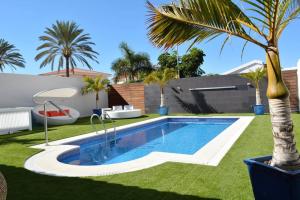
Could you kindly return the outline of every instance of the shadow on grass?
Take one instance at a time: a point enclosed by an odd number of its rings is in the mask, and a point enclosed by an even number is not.
[[[218,200],[214,198],[205,198],[189,195],[183,195],[176,193],[159,191],[152,189],[141,188],[134,186],[128,186],[89,179],[87,178],[76,178],[54,177],[36,174],[25,169],[4,165],[0,165],[0,169],[6,178],[8,183],[8,200],[20,199],[25,200],[49,200],[61,199],[68,200],[90,200],[94,199],[109,200],[141,200],[139,199],[148,200],[161,200],[159,199],[168,200]]]
[[[22,131],[15,133],[11,134],[3,135],[0,136],[0,145],[11,144],[15,143],[22,144],[28,146],[37,144],[42,143],[44,143],[44,129],[43,125],[35,124],[32,131]],[[49,135],[53,132],[58,131],[65,129],[73,128],[74,126],[74,130],[78,127],[82,127],[84,126],[91,127],[90,123],[90,119],[91,118],[87,117],[85,118],[81,118],[74,124],[65,125],[59,126],[50,126],[48,127]],[[123,119],[113,120],[116,126],[129,124],[134,122],[141,121],[144,119],[149,118],[146,114],[142,116],[137,118],[127,119]],[[107,119],[104,122],[106,126],[107,124],[106,128],[110,128],[113,127],[112,122],[112,121]],[[95,120],[95,123],[97,130],[102,130],[103,128],[99,121]],[[30,135],[34,135],[35,134],[40,134],[40,138],[39,136],[32,138]],[[94,129],[90,128],[90,131],[94,131]],[[29,135],[29,137],[24,137],[22,136],[27,136]]]
[[[38,126],[37,127],[33,127],[33,130],[31,131],[22,131],[10,134],[0,136],[0,145],[2,145],[16,143],[27,145],[33,145],[37,143],[38,142],[43,142],[45,139],[43,137],[39,138],[25,138],[21,136],[24,136],[36,134],[39,134],[44,133],[44,127]],[[55,127],[52,127],[48,128],[49,133],[51,131],[55,131],[58,129]]]
[[[44,126],[41,124],[33,123],[32,131],[28,130],[15,132],[15,133],[3,135],[0,135],[0,139],[8,139],[17,137],[22,136],[30,135],[39,133],[43,133],[44,131]],[[84,118],[79,118],[75,124],[64,125],[56,126],[49,126],[48,124],[48,130],[49,132],[58,130],[59,129],[63,127],[75,125],[79,125],[81,126],[86,125],[90,125],[90,118],[86,117]],[[112,122],[111,121],[105,120],[105,124],[106,122],[108,124]]]
[[[28,131],[22,131],[10,134],[4,135],[0,135],[0,139],[7,139],[14,138],[16,137],[29,135],[39,133],[43,133],[44,131],[44,126],[39,124],[33,124],[33,129],[32,131],[26,130]],[[49,126],[48,128],[48,132],[57,130],[63,127],[75,125],[78,126],[90,126],[90,117],[86,117],[82,118],[79,118],[75,124],[64,125],[58,126]],[[117,123],[118,121],[122,122],[123,121],[133,120],[132,122],[136,121],[135,120],[148,118],[147,114],[142,116],[137,118],[129,119],[123,119],[113,120],[114,123]],[[105,119],[104,122],[107,125],[112,124],[112,121],[107,119]],[[100,122],[95,121],[96,124]]]
[[[29,146],[34,145],[38,143],[41,143],[45,141],[46,140],[42,138],[38,139],[22,139],[14,137],[10,137],[12,138],[8,138],[0,140],[0,145],[12,144],[15,143],[24,145]]]
[[[9,134],[2,135],[1,134],[0,139],[7,139],[16,137],[29,135],[43,132],[44,130],[45,129],[41,126],[34,126],[32,131],[27,130],[25,131],[21,131]],[[49,131],[53,130],[57,130],[54,128],[48,128]]]

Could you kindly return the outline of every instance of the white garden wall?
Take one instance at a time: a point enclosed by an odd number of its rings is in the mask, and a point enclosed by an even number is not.
[[[40,91],[58,88],[71,87],[81,89],[83,85],[82,78],[68,78],[56,76],[46,76],[28,75],[12,74],[0,73],[0,108],[28,107],[34,107],[36,104],[32,101],[32,96]],[[91,115],[92,108],[95,108],[95,94],[90,94],[83,96],[79,92],[76,96],[65,102],[60,104],[73,107],[79,111],[82,117]],[[101,91],[100,97],[101,107],[108,107],[108,100],[107,93]]]

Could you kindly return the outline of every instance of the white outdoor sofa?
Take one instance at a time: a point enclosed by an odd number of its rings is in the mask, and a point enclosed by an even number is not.
[[[134,118],[139,117],[143,114],[142,113],[141,109],[134,109],[132,105],[125,105],[124,108],[124,110],[122,110],[122,106],[113,106],[113,110],[111,111],[106,111],[106,114],[108,114],[110,118],[114,119],[129,118]]]

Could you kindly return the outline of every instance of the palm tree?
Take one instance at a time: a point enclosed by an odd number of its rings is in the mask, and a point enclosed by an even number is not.
[[[167,68],[164,70],[159,70],[151,72],[146,78],[145,77],[144,83],[149,84],[158,84],[160,88],[160,92],[161,100],[160,107],[164,107],[165,105],[164,88],[168,83],[171,80],[176,78],[177,77],[177,73],[175,69]]]
[[[128,75],[127,66],[129,66],[129,64],[127,60],[120,58],[116,60],[115,60],[112,65],[111,69],[115,72],[114,81],[116,84],[120,79],[121,78],[125,78],[125,82],[128,82]]]
[[[278,43],[283,32],[291,22],[297,19],[300,13],[300,6],[298,0],[241,0],[247,5],[243,5],[249,13],[244,12],[240,7],[230,0],[179,0],[179,3],[174,3],[157,8],[148,2],[149,16],[149,37],[154,44],[159,47],[163,47],[167,49],[191,40],[194,44],[206,40],[210,40],[222,35],[227,35],[223,45],[232,37],[237,37],[245,40],[245,44],[252,43],[262,48],[266,53],[266,59],[268,83],[267,95],[269,102],[274,140],[274,148],[271,166],[276,166],[283,169],[291,169],[300,167],[300,157],[295,144],[291,114],[289,96],[289,92],[282,78]]]
[[[260,89],[259,84],[261,79],[266,76],[266,69],[262,67],[260,68],[255,69],[257,70],[251,71],[249,72],[241,75],[241,77],[245,78],[251,81],[254,85],[256,89],[256,105],[260,105],[263,103],[261,102]]]
[[[64,67],[66,68],[66,76],[69,77],[70,65],[73,70],[77,65],[77,61],[86,66],[91,70],[92,68],[87,60],[88,59],[92,60],[98,63],[97,58],[98,53],[91,47],[94,43],[90,41],[91,39],[90,34],[85,34],[83,29],[80,29],[78,25],[74,22],[66,21],[56,21],[56,24],[53,24],[51,28],[46,28],[44,36],[40,36],[38,39],[44,43],[36,49],[41,51],[35,58],[36,62],[37,61],[44,58],[40,66],[41,69],[50,63],[52,72],[55,64],[58,64],[58,71]],[[56,63],[55,63],[57,59],[58,63]]]
[[[18,49],[16,49],[14,45],[10,44],[6,41],[4,39],[0,39],[0,69],[3,73],[4,68],[7,66],[8,66],[15,70],[17,68],[15,67],[20,67],[24,68],[25,66],[25,61],[21,54],[20,54]]]
[[[94,78],[92,78],[87,76],[83,78],[85,85],[82,89],[82,93],[83,95],[89,93],[95,93],[96,95],[96,108],[99,109],[99,92],[102,91],[108,91],[108,88],[109,80],[105,78],[102,76],[98,76]]]
[[[122,42],[120,45],[120,48],[123,54],[123,58],[119,58],[113,62],[112,66],[112,70],[115,71],[115,82],[116,82],[122,77],[126,79],[126,83],[128,80],[131,81],[138,80],[140,75],[140,74],[145,72],[148,73],[152,71],[153,69],[152,65],[150,61],[149,55],[145,53],[136,53],[132,50],[130,49],[126,43]]]

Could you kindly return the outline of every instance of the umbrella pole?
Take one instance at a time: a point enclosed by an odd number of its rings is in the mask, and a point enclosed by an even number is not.
[[[47,111],[46,106],[47,102],[45,102],[44,105],[44,122],[45,136],[46,146],[48,146],[48,137],[47,122]]]

